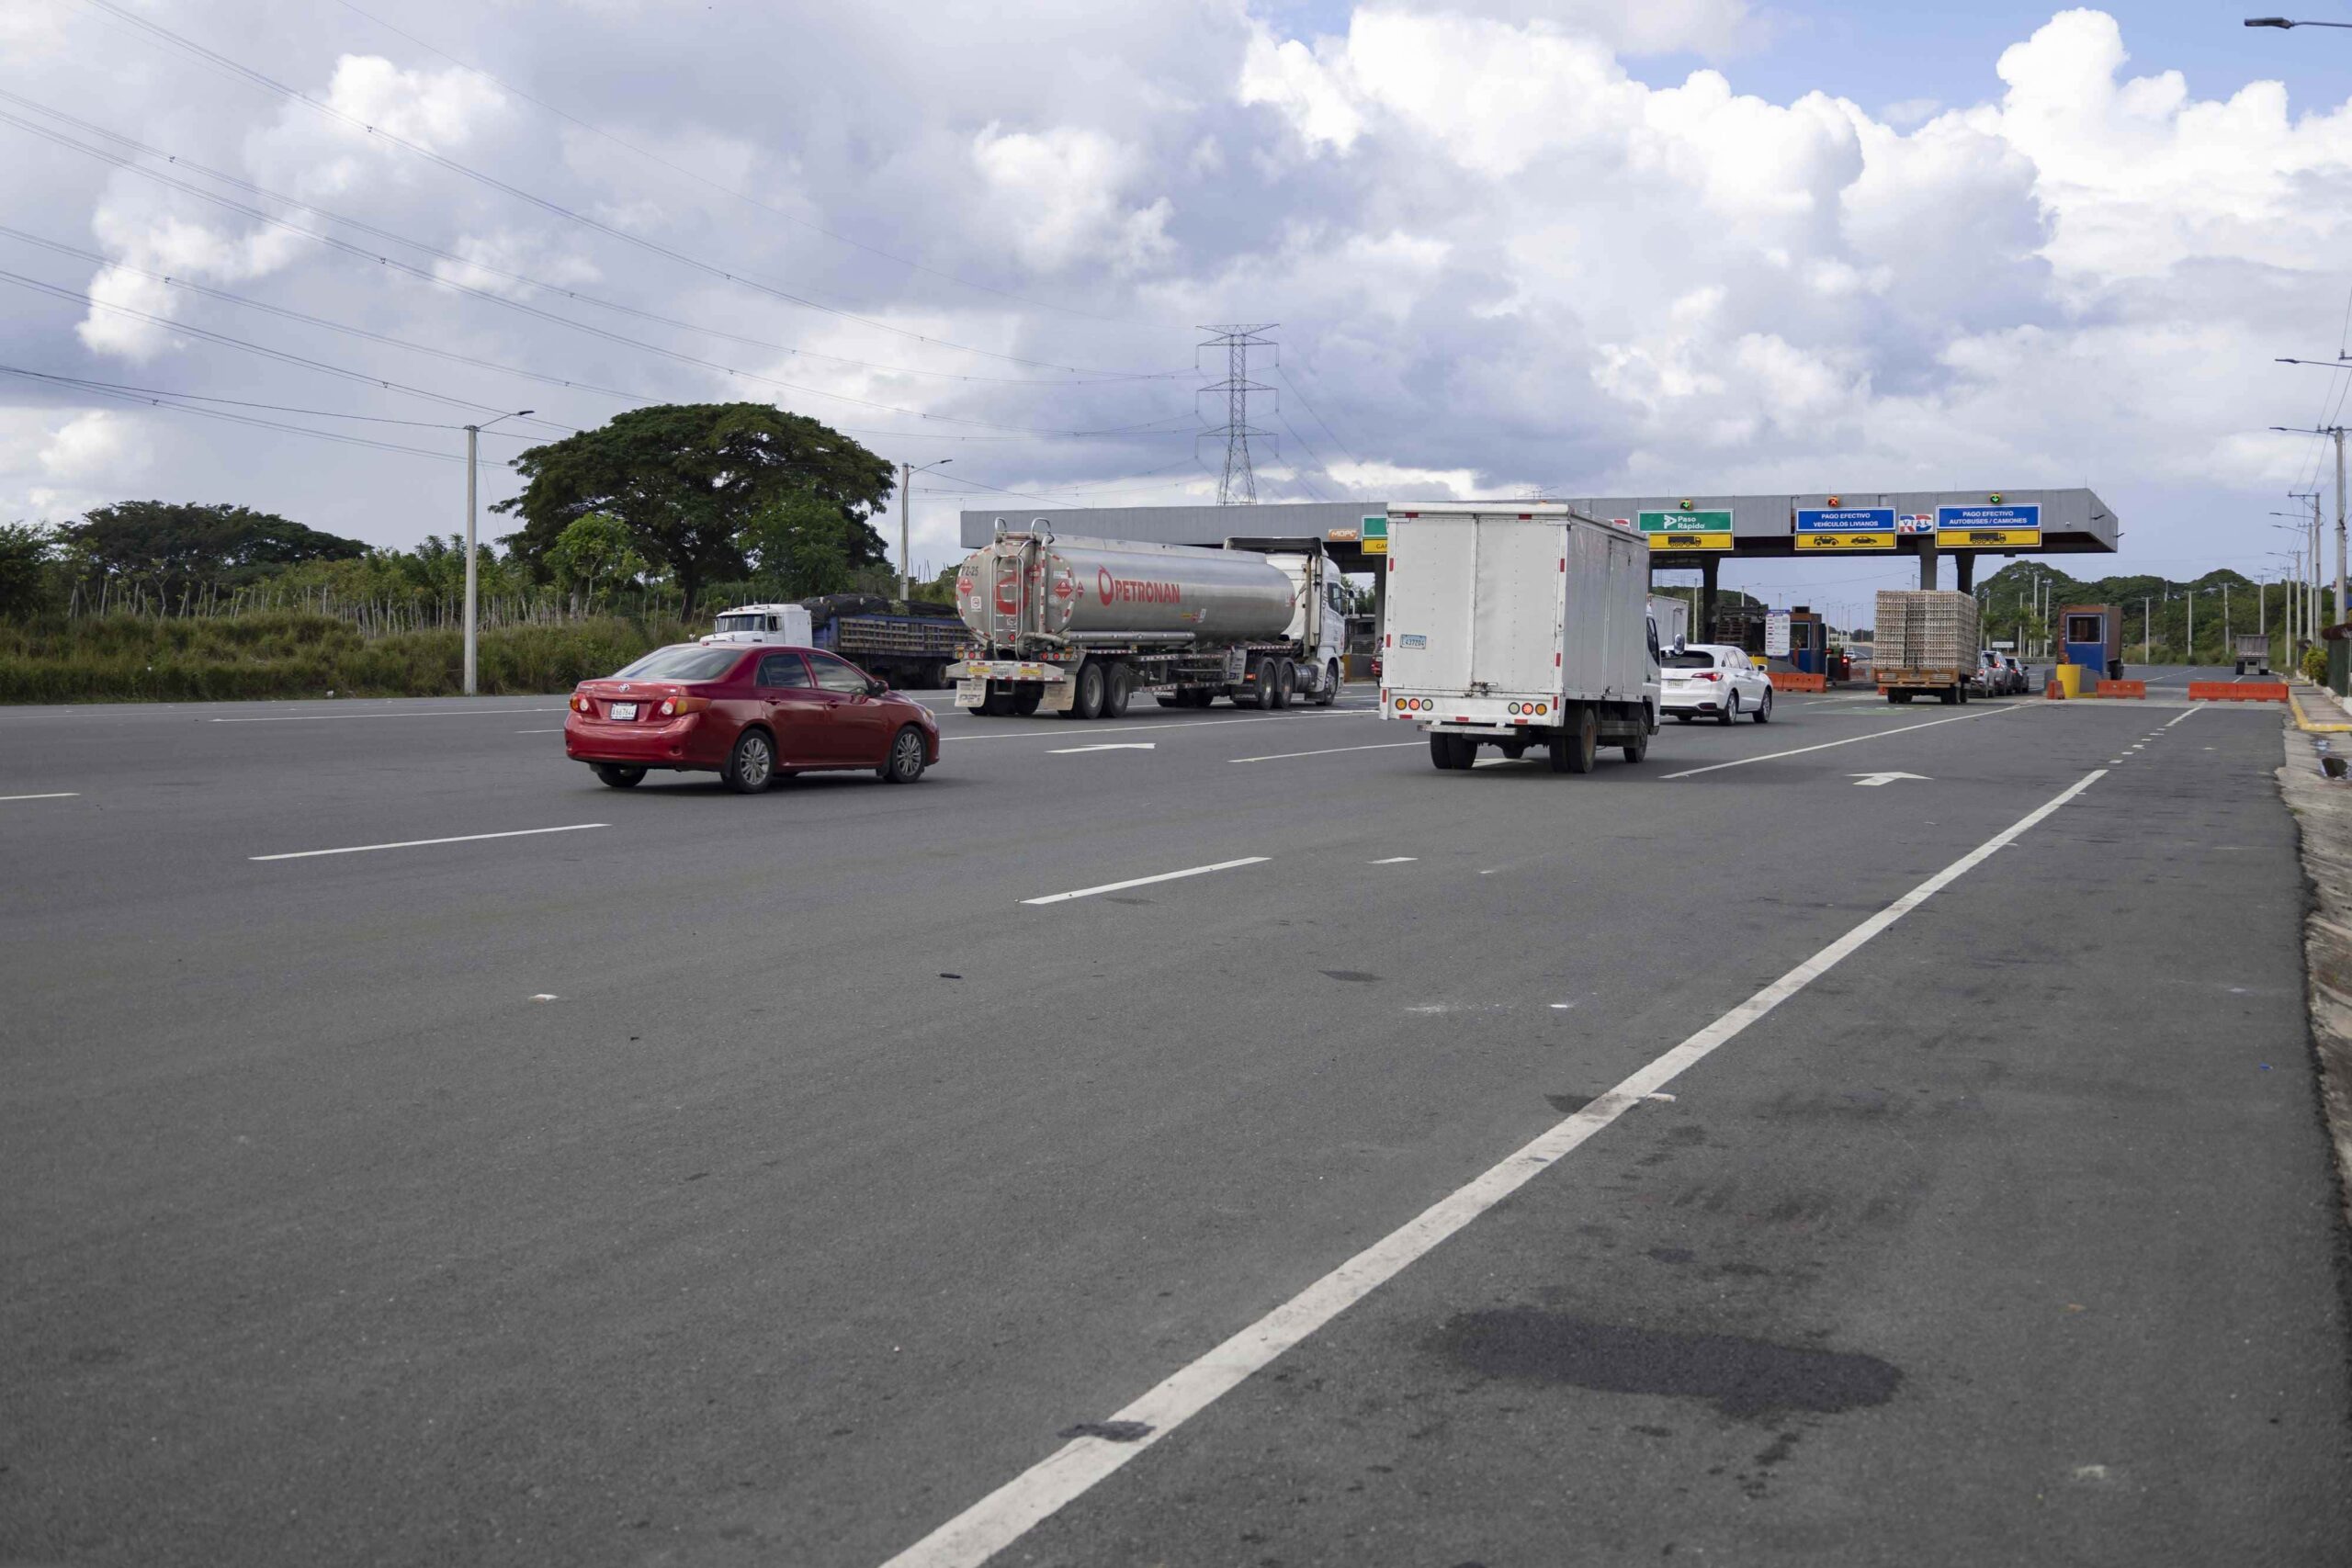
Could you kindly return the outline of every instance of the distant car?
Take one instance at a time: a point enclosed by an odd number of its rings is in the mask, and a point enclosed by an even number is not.
[[[757,793],[779,776],[814,771],[872,769],[888,783],[913,783],[940,758],[940,731],[930,711],[831,653],[803,646],[676,644],[651,652],[606,679],[581,682],[572,695],[564,728],[567,756],[588,764],[603,783],[614,788],[634,788],[650,769],[716,772],[739,793]]]
[[[2011,690],[2016,694],[2026,694],[2031,691],[2030,674],[2016,657],[2004,654],[2003,661],[2011,677]]]
[[[1769,721],[1774,695],[1768,673],[1753,662],[1742,649],[1725,645],[1687,644],[1680,649],[1663,652],[1660,657],[1663,712],[1682,723],[1704,716],[1728,726],[1745,713],[1761,724]]]

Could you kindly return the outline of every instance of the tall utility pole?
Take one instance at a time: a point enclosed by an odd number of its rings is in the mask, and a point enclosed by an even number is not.
[[[2345,427],[2337,425],[2331,428],[2335,445],[2336,515],[2335,536],[2336,547],[2334,615],[2336,622],[2346,619],[2346,525]]]
[[[910,550],[911,492],[911,479],[916,475],[953,462],[954,458],[946,458],[915,468],[904,462],[900,462],[900,507],[901,536],[899,587],[901,602],[910,599],[911,559]]]
[[[2185,663],[2189,669],[2194,670],[2194,604],[2198,590],[2191,586],[2184,595],[2187,610],[2187,622]]]
[[[2143,665],[2152,664],[2152,600],[2143,595]]]
[[[466,424],[467,436],[466,542],[462,672],[462,689],[465,695],[477,695],[478,592],[477,498],[478,440],[481,431],[504,419],[525,417],[536,411],[526,410],[501,415],[481,424]]]
[[[1198,349],[1224,348],[1227,352],[1227,375],[1224,380],[1201,389],[1201,395],[1224,393],[1227,405],[1225,424],[1202,434],[1224,436],[1225,451],[1218,491],[1219,505],[1255,504],[1258,501],[1250,443],[1252,436],[1271,442],[1272,433],[1250,426],[1248,416],[1248,400],[1250,392],[1272,394],[1272,388],[1248,379],[1248,354],[1250,347],[1274,347],[1273,340],[1262,336],[1280,323],[1227,323],[1203,326],[1197,330],[1212,334]]]

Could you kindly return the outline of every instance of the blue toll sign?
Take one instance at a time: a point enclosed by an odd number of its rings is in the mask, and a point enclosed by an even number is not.
[[[1894,533],[1896,528],[1896,514],[1892,507],[1815,509],[1798,509],[1794,514],[1797,532],[1828,532],[1849,533],[1874,532]]]

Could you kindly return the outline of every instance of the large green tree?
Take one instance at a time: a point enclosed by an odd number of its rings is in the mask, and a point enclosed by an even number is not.
[[[307,561],[357,559],[368,550],[362,542],[326,534],[280,516],[231,504],[178,503],[147,501],[120,502],[88,512],[82,522],[61,528],[58,538],[68,558],[85,572],[140,582],[166,598],[207,585],[233,587]]]
[[[524,452],[514,462],[526,482],[523,493],[493,509],[521,515],[524,526],[505,541],[519,558],[541,567],[572,522],[593,512],[607,513],[625,523],[639,554],[672,573],[690,612],[698,604],[704,584],[744,576],[747,532],[763,511],[789,497],[808,495],[837,512],[845,525],[845,545],[852,568],[885,560],[885,544],[868,521],[894,489],[891,465],[847,437],[813,420],[757,403],[660,405],[623,413],[599,428]]]

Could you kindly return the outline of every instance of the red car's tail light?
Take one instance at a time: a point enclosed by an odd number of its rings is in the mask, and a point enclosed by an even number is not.
[[[574,693],[570,701],[570,706],[573,711],[585,715],[593,715],[594,705],[590,699],[582,694]]]
[[[664,699],[657,710],[660,716],[672,716],[696,713],[707,710],[712,705],[709,698],[697,696],[680,695]]]

